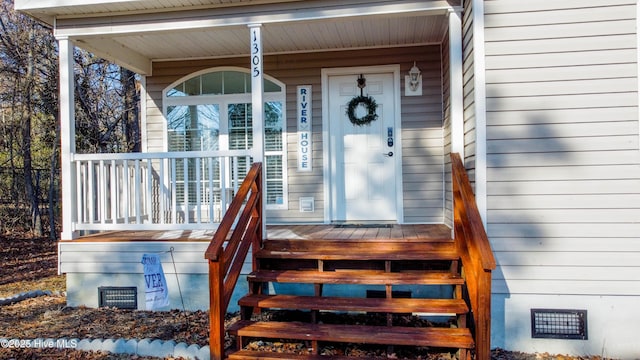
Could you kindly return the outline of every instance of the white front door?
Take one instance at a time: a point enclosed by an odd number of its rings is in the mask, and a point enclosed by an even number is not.
[[[396,128],[396,104],[394,72],[387,73],[363,73],[367,83],[362,92],[363,96],[371,96],[377,104],[377,119],[366,125],[353,125],[346,113],[350,101],[361,93],[357,80],[360,74],[328,76],[328,102],[331,176],[332,186],[332,221],[397,221],[397,191],[396,184],[398,176],[396,166],[398,144],[397,140],[400,129]],[[357,107],[354,114],[361,119],[366,113],[365,107]]]

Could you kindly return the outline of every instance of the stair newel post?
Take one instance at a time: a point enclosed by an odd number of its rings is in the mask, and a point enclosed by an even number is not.
[[[491,272],[484,271],[478,274],[478,286],[480,290],[478,294],[479,311],[476,319],[477,325],[476,335],[480,340],[476,346],[476,353],[488,359],[491,351],[490,347],[491,311]]]
[[[210,359],[215,360],[220,360],[224,359],[224,342],[225,336],[224,319],[226,310],[223,305],[224,291],[224,259],[220,252],[215,260],[209,259],[209,280],[210,302],[209,316],[210,332],[209,336],[210,342]]]

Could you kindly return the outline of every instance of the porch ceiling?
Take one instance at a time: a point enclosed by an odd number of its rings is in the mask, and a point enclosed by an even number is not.
[[[149,75],[153,61],[241,56],[248,56],[250,47],[248,24],[258,23],[262,24],[264,54],[277,54],[316,51],[402,46],[441,43],[448,26],[447,12],[457,8],[458,0],[408,0],[404,1],[374,0],[365,1],[359,0],[344,1],[336,0],[169,0],[165,1],[149,0],[136,1],[118,0],[105,1],[87,0],[15,0],[16,8],[53,25],[57,37],[69,37],[78,46],[139,73]]]

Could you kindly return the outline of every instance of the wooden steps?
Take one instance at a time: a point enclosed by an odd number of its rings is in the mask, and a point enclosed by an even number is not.
[[[236,322],[227,329],[230,335],[236,336],[238,350],[227,355],[231,359],[350,359],[346,356],[336,357],[319,355],[319,349],[323,344],[348,343],[379,345],[446,348],[459,350],[460,358],[468,359],[469,352],[475,345],[466,321],[469,309],[462,297],[463,279],[459,270],[459,256],[452,241],[441,238],[434,240],[416,238],[409,241],[386,240],[265,240],[263,249],[254,253],[257,269],[247,276],[251,293],[239,300],[243,320]],[[302,341],[310,343],[311,354],[281,354],[251,350],[243,347],[253,339],[269,339],[273,341]],[[425,285],[450,287],[451,298],[400,298],[393,295],[397,286],[412,290]],[[384,298],[367,297],[361,293],[344,296],[323,296],[323,285],[372,285]],[[324,315],[328,313],[382,314],[382,321],[365,325],[330,321]],[[414,314],[439,316],[447,319],[455,325],[444,324],[439,327],[417,327],[397,320],[404,316]],[[313,295],[275,294],[263,294],[269,284],[313,284]],[[251,315],[263,310],[302,311],[304,316],[282,317],[292,321],[251,321]]]
[[[450,348],[460,348],[471,349],[474,344],[469,329],[427,327],[426,328],[391,326],[378,326],[331,324],[318,324],[295,322],[255,322],[242,320],[233,324],[228,330],[230,334],[242,337],[255,337],[277,339],[290,339],[306,341],[338,342],[389,345],[422,346]]]

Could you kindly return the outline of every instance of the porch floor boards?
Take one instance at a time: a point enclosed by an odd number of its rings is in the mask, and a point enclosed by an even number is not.
[[[388,242],[437,241],[444,241],[451,240],[451,229],[444,224],[394,224],[389,227],[385,225],[378,227],[369,224],[361,226],[356,225],[347,227],[339,227],[333,224],[289,225],[267,225],[267,240],[343,240],[376,241],[384,240]],[[215,230],[174,230],[142,231],[123,230],[106,232],[84,236],[74,240],[61,240],[65,241],[102,242],[168,241],[186,242],[191,241],[210,241],[214,234]]]

